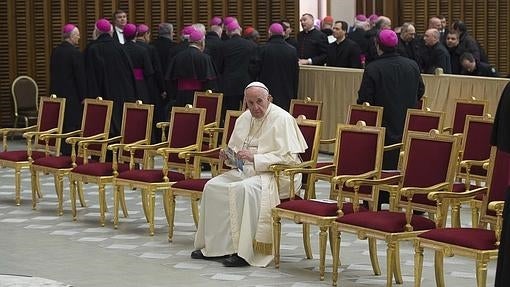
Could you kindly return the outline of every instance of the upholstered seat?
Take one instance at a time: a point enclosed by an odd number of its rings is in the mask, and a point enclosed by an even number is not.
[[[0,159],[10,161],[17,162],[28,161],[28,155],[26,150],[22,150],[20,151],[12,151],[0,152]],[[39,151],[32,151],[32,155],[31,156],[33,160],[34,160],[45,157],[46,156],[45,152]]]
[[[93,176],[110,176],[113,174],[114,170],[111,162],[92,162],[91,163],[89,159],[89,163],[85,165],[81,164],[71,170],[72,173],[76,173]],[[129,170],[129,163],[118,163],[117,170],[119,172],[123,172]]]
[[[283,202],[275,207],[276,208],[299,212],[307,214],[315,215],[320,216],[337,216],[338,208],[338,202],[332,202],[316,200],[294,200],[296,199]],[[343,203],[342,212],[345,214],[349,214],[354,212],[353,205],[352,203]],[[359,212],[369,211],[366,207],[359,206]]]
[[[42,157],[34,160],[33,164],[36,165],[40,166],[44,166],[58,169],[65,168],[72,168],[73,166],[73,161],[71,157],[72,156],[62,156],[54,157],[56,156],[51,156],[49,157]],[[84,157],[76,157],[76,159],[75,164],[80,165],[82,165],[84,161]],[[89,161],[95,161],[91,159],[90,159]]]
[[[164,175],[161,169],[154,169],[152,170],[130,170],[120,173],[117,179],[122,179],[143,182],[149,183],[164,182]],[[180,180],[184,180],[185,178],[184,174],[177,172],[172,171],[168,171],[168,180],[172,182],[178,181]]]
[[[186,179],[177,181],[176,183],[172,185],[172,188],[181,189],[187,189],[199,192],[202,192],[204,188],[206,183],[211,179],[209,178],[201,178],[197,179]]]
[[[346,214],[342,217],[338,217],[336,221],[340,223],[354,225],[390,233],[403,232],[405,231],[405,227],[407,223],[406,218],[406,214],[401,212],[396,212],[384,211],[374,212],[368,211],[368,212],[357,214]],[[425,217],[417,215],[412,215],[411,223],[414,232],[415,231],[434,229],[436,225],[434,221]]]
[[[421,234],[418,237],[448,244],[451,244],[467,248],[481,250],[492,250],[498,248],[495,232],[491,230],[475,228],[445,228],[432,230]]]

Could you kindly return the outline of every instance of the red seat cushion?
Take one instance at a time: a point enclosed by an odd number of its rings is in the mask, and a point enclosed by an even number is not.
[[[495,232],[491,230],[472,228],[441,228],[428,231],[421,234],[418,237],[464,247],[480,250],[490,250],[497,249],[496,242]]]
[[[172,185],[172,188],[176,188],[190,190],[202,192],[206,183],[211,179],[208,178],[206,179],[191,179],[183,180],[179,181]]]
[[[67,168],[71,168],[72,166],[72,161],[70,156],[57,156],[59,157],[51,156],[47,156],[49,157],[44,157],[34,160],[33,164],[35,165],[49,167],[59,169]],[[83,157],[77,157],[76,161],[77,165],[83,165]],[[94,160],[90,160],[88,161],[94,162]]]
[[[124,179],[143,182],[152,183],[159,182],[163,182],[163,174],[162,170],[130,170],[120,173],[118,177],[120,179]],[[184,174],[176,172],[168,171],[168,177],[170,182],[174,182],[184,180],[185,178]]]
[[[352,225],[368,228],[385,232],[392,233],[403,232],[406,224],[405,213],[401,212],[379,211],[375,212],[371,210],[366,212],[347,214],[341,217],[337,218],[336,222]],[[434,229],[435,225],[434,221],[425,217],[413,214],[411,222],[414,231]]]
[[[97,163],[91,163],[83,165],[80,165],[74,168],[71,172],[81,174],[95,176],[112,176],[113,172],[112,163],[108,162],[109,163],[99,163],[95,162]],[[129,164],[127,163],[118,163],[118,169],[117,167],[118,172],[123,172],[129,170]]]
[[[337,214],[338,206],[336,202],[325,202],[314,200],[288,200],[276,206],[278,208],[283,209],[320,216],[336,216]],[[353,213],[353,208],[351,203],[343,203],[343,210],[344,214]],[[366,211],[366,208],[360,206],[360,211]]]
[[[0,159],[15,162],[19,162],[28,161],[28,157],[26,149],[21,151],[12,151],[0,152]],[[47,155],[43,152],[39,151],[33,151],[32,154],[32,159],[36,159],[41,158],[46,156]]]

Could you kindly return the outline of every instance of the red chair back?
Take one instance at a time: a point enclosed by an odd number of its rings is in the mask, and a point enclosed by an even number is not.
[[[487,103],[487,101],[479,100],[470,100],[460,99],[456,101],[454,118],[453,121],[452,134],[458,133],[462,133],[464,128],[466,117],[468,115],[482,116],[485,114]]]
[[[404,130],[411,131],[422,132],[426,132],[428,133],[431,129],[442,130],[444,122],[444,113],[435,111],[427,111],[412,109],[408,109],[407,113],[406,126]]]
[[[360,105],[350,105],[348,110],[347,121],[348,124],[355,125],[359,121],[364,121],[367,127],[368,126],[380,127],[382,124],[383,107],[373,106],[366,104]]]
[[[206,110],[205,121],[206,125],[214,122],[219,123],[221,115],[222,102],[223,98],[223,93],[212,93],[210,90],[205,92],[195,92],[194,97],[193,107],[199,108],[203,108]]]
[[[53,96],[51,97],[41,97],[39,106],[37,126],[37,132],[45,131],[57,128],[57,134],[62,132],[64,116],[65,106],[65,99]],[[50,150],[58,152],[60,148],[61,139],[49,139],[49,146]],[[34,149],[44,149],[45,144],[45,140],[40,140],[39,137],[36,137],[35,142]]]
[[[305,116],[306,119],[313,120],[320,120],[321,118],[322,106],[322,102],[318,101],[313,101],[309,98],[303,100],[293,99],[291,100],[290,109],[290,114],[295,118],[301,115]]]
[[[492,119],[477,116],[467,115],[463,135],[462,150],[462,160],[485,160],[490,157],[491,149],[491,145],[490,140],[492,131],[493,121]],[[470,172],[472,174],[484,176],[487,174],[486,170],[477,166],[472,166]]]
[[[152,128],[152,122],[154,106],[139,102],[135,103],[124,103],[122,127],[121,128],[122,143],[127,144],[137,142],[142,140],[146,140],[146,144],[150,143]],[[136,159],[140,160],[143,159],[143,150],[137,150],[134,155]],[[122,160],[125,161],[130,159],[123,157],[129,157],[129,153],[124,151]]]
[[[173,148],[181,148],[193,145],[197,145],[196,151],[200,151],[202,147],[202,141],[203,137],[202,133],[205,119],[206,110],[202,108],[182,107],[173,107],[171,113],[169,133],[168,141],[169,143],[168,147]],[[179,159],[177,154],[171,153],[168,160],[171,169],[175,165],[184,167],[185,163],[184,159]]]
[[[85,99],[84,106],[84,110],[82,120],[82,127],[81,129],[83,137],[88,137],[100,134],[106,135],[102,139],[108,138],[109,133],[113,106],[113,102],[108,100],[103,100],[99,98],[97,99]],[[88,145],[88,154],[100,156],[106,152],[107,145]]]
[[[488,179],[487,186],[489,187],[487,195],[482,205],[481,216],[480,221],[494,223],[496,214],[495,212],[487,208],[488,204],[493,201],[505,201],[507,186],[508,188],[509,178],[510,154],[509,154],[497,149],[498,148],[492,146],[488,172]]]
[[[297,122],[301,132],[308,146],[304,153],[300,154],[302,162],[311,161],[315,163],[313,166],[314,168],[317,161],[319,150],[322,122],[317,120],[311,120],[305,119],[301,117],[298,117]]]

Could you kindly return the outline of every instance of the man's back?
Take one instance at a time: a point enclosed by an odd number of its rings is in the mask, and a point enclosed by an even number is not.
[[[238,35],[231,36],[231,38],[224,42],[222,50],[221,63],[218,70],[222,76],[222,90],[225,96],[237,96],[242,97],[243,91],[247,84],[251,82],[251,78],[248,72],[250,58],[255,51],[256,45],[252,42],[242,38]]]

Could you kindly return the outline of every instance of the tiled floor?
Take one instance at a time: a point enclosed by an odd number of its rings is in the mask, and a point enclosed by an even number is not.
[[[178,200],[174,241],[170,244],[166,238],[167,229],[161,199],[157,196],[156,233],[154,237],[148,236],[148,228],[141,207],[139,190],[126,192],[129,214],[129,218],[122,218],[118,231],[113,229],[111,212],[107,214],[107,225],[100,228],[97,186],[91,184],[84,187],[88,207],[79,209],[77,222],[72,222],[67,180],[64,181],[65,193],[64,216],[56,216],[56,199],[52,176],[41,176],[43,196],[36,211],[31,209],[30,177],[27,171],[22,172],[22,206],[16,207],[14,203],[14,175],[12,169],[0,169],[0,286],[146,286],[331,286],[331,257],[328,250],[325,282],[319,281],[318,266],[317,230],[313,229],[312,246],[315,259],[305,260],[301,239],[301,226],[288,222],[282,223],[282,262],[279,271],[272,265],[266,268],[247,267],[241,268],[225,268],[219,262],[194,260],[189,256],[193,248],[193,238],[195,230],[188,200]],[[383,276],[374,276],[371,269],[366,243],[349,234],[343,234],[342,239],[341,256],[342,264],[340,272],[339,286],[385,286],[385,244],[379,243],[378,252]],[[445,258],[445,280],[447,286],[476,286],[474,262],[461,257]],[[410,242],[401,245],[401,257],[404,286],[413,286],[413,250]],[[432,253],[426,251],[422,286],[435,286]],[[495,266],[494,261],[489,265],[487,286],[493,286]],[[329,188],[327,184],[317,183],[318,196],[325,196]],[[465,208],[462,215],[462,223],[470,223],[469,212]],[[112,205],[112,192],[107,188],[108,204]]]

